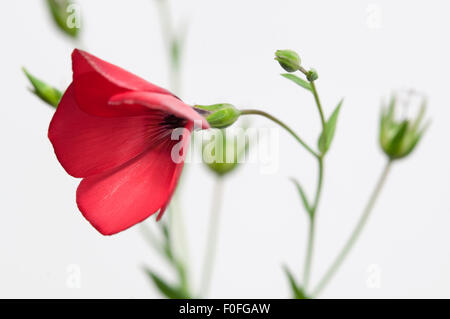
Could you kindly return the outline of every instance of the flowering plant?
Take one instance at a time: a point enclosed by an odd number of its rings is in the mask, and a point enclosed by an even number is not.
[[[160,223],[163,242],[154,241],[155,246],[177,271],[179,283],[171,284],[149,268],[145,271],[163,295],[172,298],[206,297],[213,264],[222,189],[222,179],[235,169],[253,141],[248,140],[240,146],[222,133],[244,116],[258,115],[272,121],[292,136],[301,148],[307,151],[317,163],[318,171],[314,194],[311,199],[300,181],[292,179],[308,217],[308,237],[301,281],[289,268],[284,269],[291,288],[291,297],[300,299],[317,297],[343,262],[359,237],[372,211],[393,164],[408,156],[415,150],[426,130],[428,123],[423,124],[427,100],[421,96],[422,104],[417,116],[413,119],[406,117],[399,119],[396,113],[399,97],[395,94],[380,113],[379,144],[386,157],[386,164],[358,222],[340,252],[315,287],[310,287],[319,206],[324,183],[327,155],[331,149],[344,99],[340,100],[328,115],[323,108],[317,87],[320,74],[313,68],[306,68],[297,52],[292,50],[276,50],[275,59],[286,73],[280,75],[312,94],[322,128],[317,135],[317,144],[314,148],[282,120],[260,109],[234,107],[230,102],[205,105],[184,103],[178,96],[125,70],[83,50],[75,49],[72,54],[73,81],[63,93],[42,81],[24,69],[36,96],[57,109],[49,125],[48,135],[58,160],[67,173],[82,180],[76,192],[76,202],[82,215],[103,235],[113,235],[125,230],[156,214],[158,222],[173,199],[182,171],[189,143],[194,130],[215,130],[218,134],[213,140],[202,143],[202,154],[214,143],[214,161],[204,161],[217,180],[208,239],[203,281],[199,292],[193,292],[186,270],[187,266],[175,252],[172,245],[172,227],[163,219]],[[181,48],[179,38],[170,33],[172,76],[179,87],[180,52]],[[61,18],[56,5],[48,1],[58,26]],[[78,33],[61,29],[71,37],[76,37]],[[230,161],[224,161],[224,155],[231,154]]]

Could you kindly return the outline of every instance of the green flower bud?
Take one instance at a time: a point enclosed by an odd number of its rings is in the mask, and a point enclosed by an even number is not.
[[[23,71],[27,77],[33,87],[33,91],[38,97],[51,106],[56,108],[57,107],[62,96],[62,92],[56,89],[44,82],[30,74],[24,67]]]
[[[72,0],[47,0],[48,7],[52,15],[54,21],[58,28],[62,31],[67,35],[71,37],[76,38],[78,35],[80,27],[80,18],[79,14],[78,9]]]
[[[388,107],[382,110],[380,125],[380,134],[379,138],[381,147],[385,154],[392,160],[403,158],[410,154],[414,150],[424,133],[428,125],[427,124],[423,125],[423,120],[426,108],[426,101],[424,100],[416,118],[412,120],[410,119],[396,120],[395,118],[396,98],[393,96]]]
[[[318,74],[316,70],[314,69],[310,69],[312,70],[308,71],[307,75],[307,79],[310,81],[314,81],[318,79]]]
[[[289,50],[277,50],[275,53],[275,60],[277,60],[281,66],[282,68],[288,72],[294,72],[300,69],[301,63],[300,57],[299,56],[295,51]]]
[[[248,149],[249,143],[248,139],[245,135],[233,134],[226,133],[224,129],[214,130],[213,129],[211,138],[203,142],[202,149],[203,161],[211,171],[220,176],[224,176],[234,170],[238,165],[242,157]]]
[[[224,104],[202,105],[195,105],[194,108],[206,118],[211,127],[216,128],[224,128],[229,126],[236,122],[236,121],[242,113],[231,104],[223,103]]]

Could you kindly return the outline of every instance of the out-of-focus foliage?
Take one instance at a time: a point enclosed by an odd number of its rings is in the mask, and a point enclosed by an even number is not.
[[[236,168],[248,149],[249,145],[248,137],[243,134],[227,134],[225,130],[215,130],[214,134],[212,134],[211,138],[203,142],[202,148],[203,160],[209,169],[220,176],[224,176],[232,171]]]
[[[410,154],[414,149],[423,135],[429,123],[423,124],[423,121],[426,109],[426,102],[425,98],[415,119],[410,119],[406,118],[401,120],[396,120],[396,98],[393,96],[388,107],[383,108],[381,115],[380,126],[380,133],[379,137],[380,145],[385,154],[392,160],[403,158]]]
[[[81,23],[81,19],[78,5],[73,2],[75,1],[67,0],[47,0],[47,4],[54,21],[58,28],[62,31],[67,35],[75,39],[79,34]]]
[[[29,80],[33,88],[32,92],[38,96],[42,100],[51,106],[55,108],[57,107],[62,96],[62,92],[39,79],[32,75],[23,67],[23,71]]]
[[[290,271],[287,267],[284,267],[285,272],[289,282],[293,298],[296,299],[309,299],[309,298],[304,292],[302,288],[296,283],[295,279]]]

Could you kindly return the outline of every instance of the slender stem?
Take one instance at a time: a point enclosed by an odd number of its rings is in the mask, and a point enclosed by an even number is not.
[[[312,87],[312,92],[314,96],[319,112],[322,125],[323,128],[325,128],[326,122],[325,124],[325,119],[323,111],[319,97],[317,91],[314,81],[310,81],[311,89]]]
[[[318,172],[318,178],[316,192],[314,202],[310,212],[310,219],[308,239],[307,244],[307,248],[305,260],[305,264],[303,270],[303,286],[304,290],[307,290],[309,284],[311,272],[311,268],[313,256],[314,249],[315,231],[315,218],[318,205],[322,189],[323,181],[324,169],[324,165],[323,160],[324,154],[320,154],[317,158],[319,167]],[[326,125],[323,111],[316,87],[314,81],[310,81],[311,86],[312,90],[320,117],[323,131]],[[300,70],[305,74],[306,70]]]
[[[317,185],[316,193],[313,205],[310,212],[310,219],[309,232],[307,246],[307,251],[305,261],[303,277],[303,287],[305,291],[309,284],[314,245],[315,221],[315,216],[320,198],[322,190],[324,170],[323,160],[322,156],[318,158],[319,169]]]
[[[310,273],[314,244],[315,219],[311,218],[310,220],[308,238],[307,245],[307,249],[304,266],[303,271],[303,289],[306,291],[308,287],[309,283]]]
[[[223,178],[219,177],[216,182],[213,192],[212,201],[212,206],[211,208],[208,235],[206,244],[205,257],[203,267],[201,288],[200,293],[202,296],[206,296],[208,292],[211,280],[213,267],[215,256],[217,243],[219,223],[220,217],[220,210],[222,205],[223,195]]]
[[[173,26],[171,12],[169,6],[168,0],[156,0],[158,7],[161,27],[162,35],[166,47],[166,51],[169,58],[169,78],[171,90],[177,94],[180,94],[181,87],[180,62],[179,58],[179,54],[174,55],[173,52],[176,39]]]
[[[354,245],[366,223],[368,219],[376,201],[385,183],[391,167],[392,165],[392,160],[389,160],[386,164],[371,195],[359,220],[356,226],[351,235],[338,255],[313,292],[313,297],[320,293],[327,284],[331,278],[336,272]]]
[[[282,127],[292,135],[303,147],[315,157],[318,158],[319,156],[316,152],[303,141],[292,129],[283,122],[277,118],[263,111],[254,109],[243,109],[245,110],[241,110],[241,115],[259,115],[268,118]]]
[[[171,39],[173,35],[172,28],[172,21],[170,11],[170,9],[168,5],[168,0],[156,0],[161,28],[162,35],[166,46],[167,46],[166,49],[169,50],[170,48],[169,44]]]
[[[138,225],[140,229],[144,238],[149,245],[156,251],[164,255],[164,252],[162,248],[162,244],[156,237],[153,233],[148,224],[144,223],[142,223]]]

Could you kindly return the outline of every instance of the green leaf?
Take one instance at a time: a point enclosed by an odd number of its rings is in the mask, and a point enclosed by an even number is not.
[[[327,152],[331,144],[334,137],[336,126],[337,121],[340,109],[343,102],[343,98],[337,106],[326,123],[325,122],[325,127],[320,136],[318,142],[318,146],[321,153],[324,154]]]
[[[312,89],[310,83],[293,74],[286,73],[280,75],[290,80],[300,86],[310,91],[312,91]]]
[[[78,36],[80,25],[80,18],[78,10],[74,5],[74,2],[70,0],[47,0],[48,7],[52,15],[54,21],[60,30],[64,32],[68,36],[75,38]]]
[[[30,74],[24,67],[23,71],[27,77],[34,88],[33,93],[34,93],[45,102],[51,106],[55,108],[57,107],[62,96],[62,92],[56,89]]]
[[[298,181],[294,178],[290,178],[290,179],[295,185],[299,193],[303,204],[305,209],[309,216],[310,218],[311,216],[311,207],[308,200],[306,195],[303,189]]]
[[[295,280],[295,279],[292,274],[286,266],[283,267],[291,287],[293,298],[298,299],[309,299],[301,287],[298,286]]]
[[[150,268],[145,267],[144,270],[149,277],[162,294],[168,298],[173,299],[186,299],[190,297],[181,289],[168,283],[159,276],[149,269]]]

